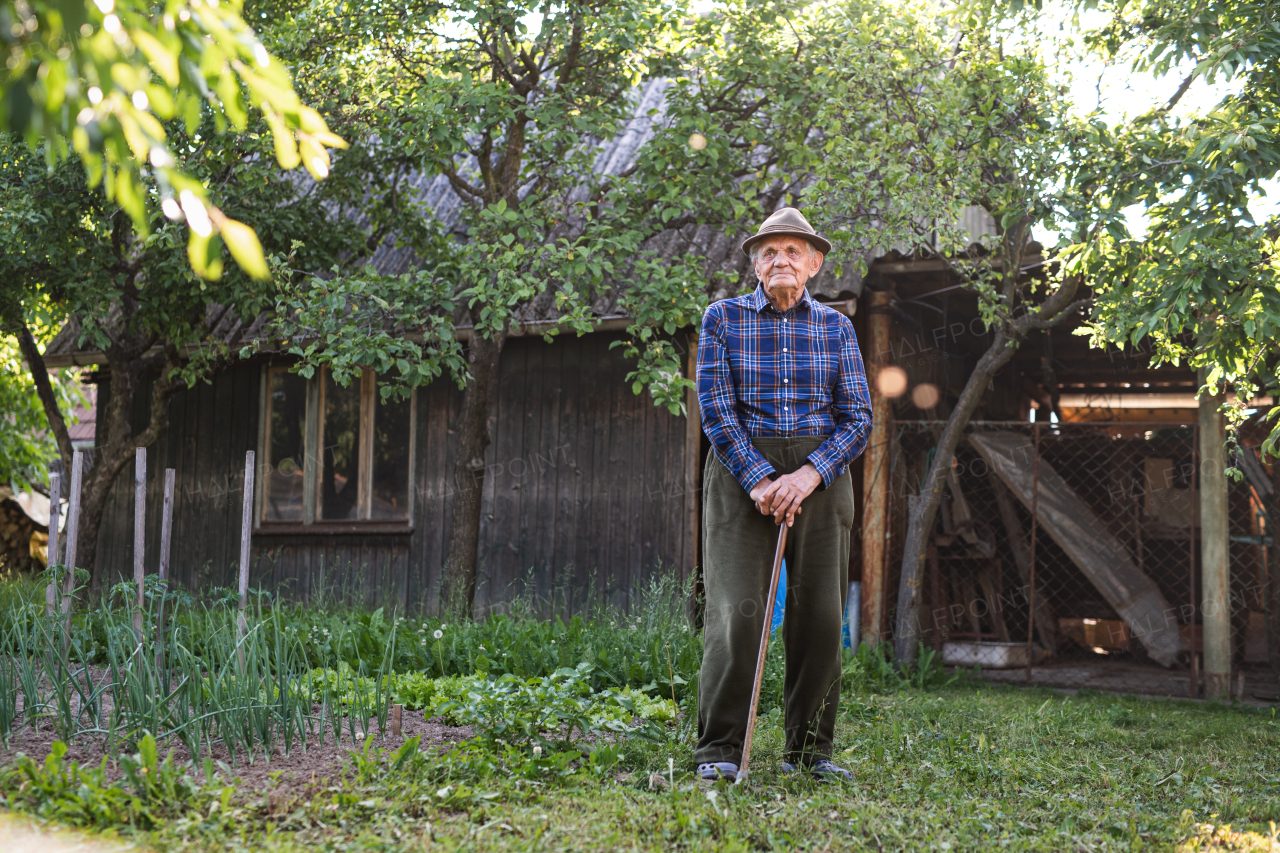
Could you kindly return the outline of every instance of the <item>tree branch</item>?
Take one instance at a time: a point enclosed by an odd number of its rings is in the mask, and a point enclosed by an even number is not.
[[[486,194],[481,190],[476,188],[460,176],[454,168],[450,167],[443,167],[442,172],[451,185],[460,195],[469,196],[483,203],[486,199]]]
[[[1177,104],[1190,88],[1198,74],[1193,70],[1183,81],[1167,103],[1158,111],[1161,113],[1167,113]]]
[[[21,351],[26,361],[36,387],[38,395],[55,438],[66,470],[70,470],[73,448],[64,417],[59,408],[46,365],[35,341],[28,327],[24,323],[19,330],[19,342]]]

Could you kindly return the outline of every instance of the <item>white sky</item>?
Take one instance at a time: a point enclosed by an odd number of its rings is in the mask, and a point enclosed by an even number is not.
[[[1133,71],[1127,57],[1110,64],[1081,47],[1062,50],[1064,58],[1044,57],[1046,61],[1056,66],[1063,82],[1068,85],[1070,98],[1080,115],[1096,113],[1113,126],[1168,102],[1193,65],[1175,67],[1161,77]],[[1237,89],[1237,83],[1219,78],[1211,83],[1199,77],[1170,112],[1171,116],[1184,119],[1207,113],[1226,95]],[[1040,33],[1032,35],[1038,45],[1061,44],[1063,38],[1070,30],[1065,3],[1051,1],[1041,17]],[[1264,195],[1256,197],[1249,206],[1257,223],[1280,213],[1280,185],[1269,181]],[[1127,211],[1130,230],[1134,238],[1141,239],[1146,232],[1146,221],[1137,205]],[[1080,16],[1080,28],[1092,28],[1105,23],[1106,16],[1096,10],[1091,10]]]

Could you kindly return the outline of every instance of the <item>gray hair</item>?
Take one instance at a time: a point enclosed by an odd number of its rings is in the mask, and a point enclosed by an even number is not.
[[[757,260],[760,250],[761,245],[765,240],[760,240],[753,244],[749,250],[749,258],[753,266]],[[810,241],[800,238],[808,248],[810,260],[813,260],[818,253],[817,247]]]

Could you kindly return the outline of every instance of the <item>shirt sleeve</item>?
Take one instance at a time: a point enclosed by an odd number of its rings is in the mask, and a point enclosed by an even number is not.
[[[698,344],[697,383],[698,397],[703,429],[717,457],[748,493],[762,479],[777,472],[753,445],[738,416],[736,394],[729,362],[723,315],[713,305],[704,316]]]
[[[822,488],[826,488],[855,459],[862,453],[866,446],[872,423],[870,396],[863,363],[852,326],[847,318],[841,317],[841,344],[839,354],[839,371],[832,398],[832,411],[836,427],[834,433],[808,457],[822,477]]]

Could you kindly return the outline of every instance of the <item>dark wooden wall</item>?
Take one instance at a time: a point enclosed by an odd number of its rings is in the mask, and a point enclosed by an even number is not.
[[[654,406],[648,395],[635,396],[624,379],[631,365],[608,346],[617,336],[599,333],[581,338],[563,337],[548,345],[539,338],[510,338],[503,353],[497,400],[492,411],[481,533],[478,608],[491,609],[521,592],[582,607],[588,589],[624,608],[631,590],[661,567],[691,573],[691,500],[698,499],[686,483],[686,421]],[[414,529],[409,535],[255,535],[251,585],[278,588],[290,596],[312,597],[322,592],[432,611],[438,606],[451,512],[454,431],[462,393],[449,381],[440,381],[418,391]],[[163,468],[178,470],[173,559],[175,577],[191,587],[233,586],[237,561],[245,450],[257,449],[261,365],[243,364],[218,374],[211,383],[180,393],[171,402],[171,429],[148,453],[148,572],[155,572]],[[132,466],[115,485],[102,528],[98,558],[108,577],[129,577],[132,571]],[[142,424],[146,402],[142,398],[134,417]]]

